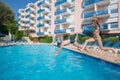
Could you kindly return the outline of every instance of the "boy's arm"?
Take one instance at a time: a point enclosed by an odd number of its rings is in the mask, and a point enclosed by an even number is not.
[[[62,47],[55,53],[55,57],[56,56],[61,52],[62,48]]]
[[[66,40],[62,42],[60,46],[60,48],[55,54],[56,57],[61,51],[64,45],[66,45],[70,43],[70,40]]]

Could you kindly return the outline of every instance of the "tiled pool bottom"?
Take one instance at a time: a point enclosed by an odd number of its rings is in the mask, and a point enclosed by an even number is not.
[[[97,59],[80,54],[79,54],[76,52],[64,49],[62,51],[56,58],[54,55],[54,54],[58,49],[57,47],[50,45],[45,44],[42,44],[38,45],[26,45],[18,46],[4,47],[0,47],[0,80],[120,80],[120,66],[119,66],[102,61],[101,61]]]

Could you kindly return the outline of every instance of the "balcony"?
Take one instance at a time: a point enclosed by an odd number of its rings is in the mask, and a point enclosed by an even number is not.
[[[31,25],[27,24],[25,26],[29,27]]]
[[[30,20],[30,23],[34,24],[36,22],[34,20]]]
[[[29,24],[30,22],[31,21],[26,21],[25,24]]]
[[[44,7],[43,9],[45,10],[41,13],[45,14],[48,14],[49,13],[49,9]]]
[[[35,9],[34,8],[30,8],[30,11],[35,11]]]
[[[36,26],[39,28],[40,27],[44,27],[44,24],[42,23],[40,23]]]
[[[84,7],[90,5],[91,5],[98,2],[102,1],[104,0],[88,0],[86,1],[84,0],[83,5]]]
[[[45,32],[45,35],[49,35],[50,33],[49,32]]]
[[[44,35],[44,32],[37,32],[37,35]]]
[[[67,6],[69,6],[71,4],[71,0],[59,0],[61,1],[57,1],[55,4],[56,7],[60,5]]]
[[[30,17],[34,18],[35,16],[36,15],[30,14]]]
[[[24,13],[20,13],[19,16],[21,15],[24,16],[26,14]]]
[[[50,6],[50,3],[46,0],[44,0],[43,6],[45,7]]]
[[[99,10],[95,12],[98,17],[102,17],[109,16],[109,12],[107,7],[106,9]]]
[[[91,18],[95,13],[97,17],[104,17],[109,16],[109,11],[107,7],[106,9],[104,9],[96,11],[86,13],[82,13],[84,14],[83,18]]]
[[[24,15],[20,15],[19,18],[24,18]]]
[[[40,13],[46,10],[44,9],[40,9],[36,12],[39,13]]]
[[[49,24],[45,23],[43,23],[44,27],[45,28],[49,28]]]
[[[50,19],[48,16],[44,16],[44,19],[45,21],[49,21]]]
[[[65,34],[66,33],[66,29],[58,29],[60,30],[55,30],[54,33],[57,34]]]
[[[44,16],[41,16],[36,19],[38,20],[43,20],[44,18]]]
[[[42,1],[41,1],[36,5],[39,6],[40,6],[44,4],[44,0]]]
[[[57,10],[55,13],[55,15],[64,14],[70,14],[72,12],[68,9],[65,9],[61,10]]]
[[[92,27],[91,25],[86,25],[88,26],[83,26],[83,34],[85,34],[89,35],[93,34]]]
[[[40,23],[36,26],[39,27],[44,27],[48,28],[49,26],[49,24],[45,23]]]
[[[101,5],[105,5],[111,2],[111,0],[96,0],[96,4],[97,6]]]
[[[25,26],[25,24],[21,23],[20,26]]]
[[[16,25],[19,26],[21,26],[21,24]]]
[[[22,20],[20,19],[22,18],[18,18],[18,21]]]
[[[22,21],[29,21],[29,18],[21,18]]]
[[[65,19],[59,19],[55,20],[55,23],[56,25],[61,24],[70,24],[71,21],[69,19],[63,18]]]
[[[88,18],[92,17],[95,12],[87,12],[89,13],[84,13],[84,18]]]
[[[24,11],[28,12],[30,11],[30,8],[29,8]]]
[[[34,27],[30,27],[29,30],[35,30],[35,28]]]
[[[27,29],[23,28],[19,28],[20,31],[25,31]]]
[[[25,18],[29,18],[30,16],[30,14],[29,14],[25,16]]]

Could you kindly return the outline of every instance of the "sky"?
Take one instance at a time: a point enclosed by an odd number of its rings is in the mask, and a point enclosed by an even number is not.
[[[38,0],[1,0],[10,7],[11,7],[11,8],[15,14],[16,15],[15,18],[17,21],[18,17],[18,10],[21,8],[25,8],[27,4],[33,2],[33,3],[37,1]]]

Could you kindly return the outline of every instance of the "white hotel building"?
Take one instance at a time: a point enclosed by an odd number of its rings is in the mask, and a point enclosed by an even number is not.
[[[64,34],[65,35],[77,33],[77,32],[82,33],[82,32],[84,29],[89,30],[91,27],[90,22],[91,24],[91,17],[95,14],[97,15],[99,22],[101,25],[101,30],[104,31],[104,34],[120,34],[120,15],[117,14],[120,14],[120,1],[118,0],[39,0],[34,3],[30,3],[23,9],[19,9],[19,18],[18,20],[19,30],[24,30],[28,28],[31,31],[30,34],[33,37],[38,37],[47,35],[52,36],[53,36],[53,39],[55,39],[57,35],[57,37],[63,39]]]

